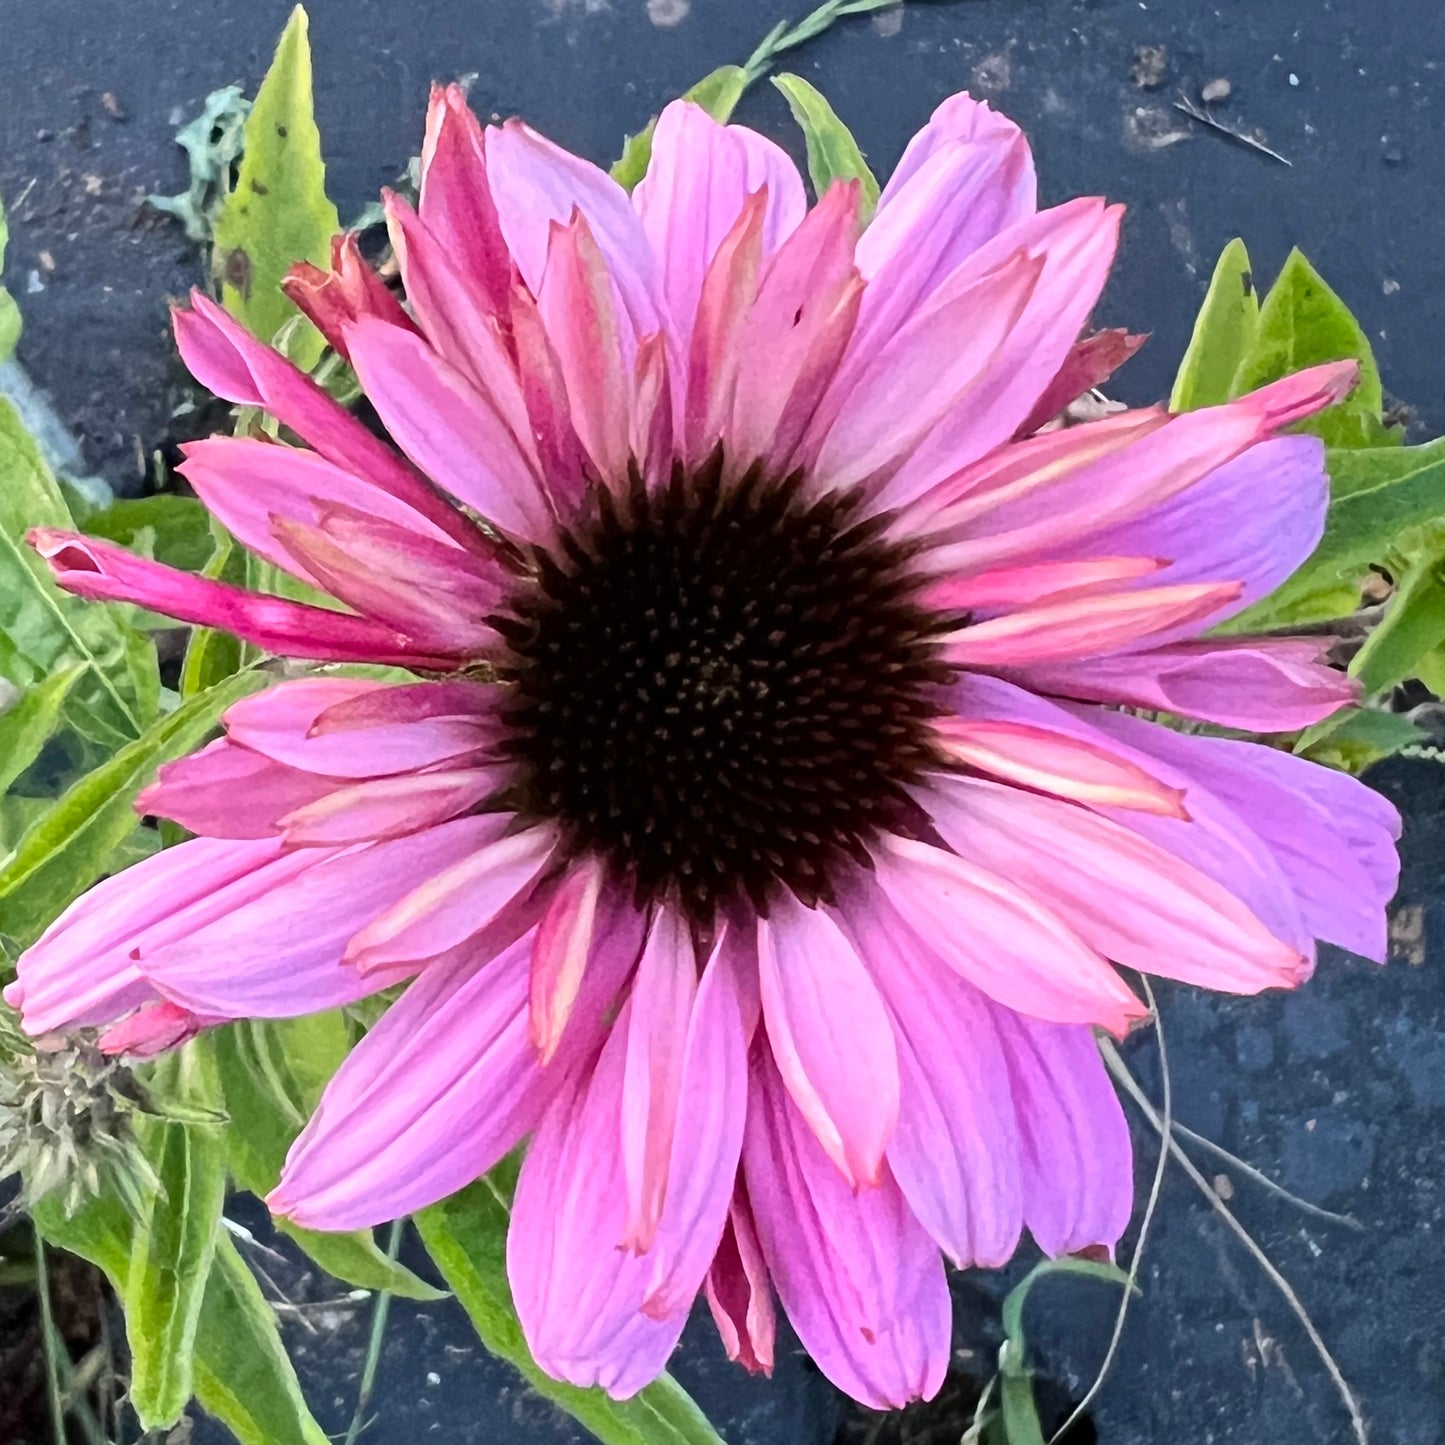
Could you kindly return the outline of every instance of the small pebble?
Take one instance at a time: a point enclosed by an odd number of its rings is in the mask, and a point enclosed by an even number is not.
[[[1224,101],[1230,96],[1232,88],[1230,81],[1226,78],[1221,77],[1210,81],[1201,89],[1201,99],[1206,103],[1214,103]]]
[[[430,1370],[426,1375],[426,1381],[429,1386],[435,1387],[441,1383],[441,1378],[439,1374]]]
[[[1288,76],[1288,82],[1291,87],[1298,87],[1300,84],[1300,80],[1297,74],[1291,72]]]

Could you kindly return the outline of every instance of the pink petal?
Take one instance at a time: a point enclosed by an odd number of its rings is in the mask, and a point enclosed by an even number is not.
[[[279,822],[288,846],[331,846],[399,836],[433,826],[470,810],[499,790],[505,778],[501,768],[470,768],[378,779],[341,786],[320,799],[289,811]]]
[[[297,469],[280,479],[263,471],[253,479],[248,468],[265,468],[257,452],[266,443],[236,438],[214,438],[188,445],[183,451],[208,459],[200,480],[218,492],[218,504],[197,484],[202,497],[248,545],[266,555],[264,517],[271,511],[308,520],[311,497],[341,500],[431,534],[449,536],[468,548],[484,545],[476,529],[341,404],[202,293],[194,289],[189,310],[174,310],[172,321],[181,358],[203,386],[232,402],[264,408],[315,448],[329,468],[294,459],[312,455],[285,448],[272,458],[278,466],[289,456]],[[407,329],[412,325],[383,286],[390,307],[360,306],[351,320],[367,314]],[[232,455],[244,481],[215,474],[223,455]],[[368,278],[374,274],[358,259],[354,262]],[[235,524],[221,507],[236,512]]]
[[[645,1253],[654,1241],[666,1197],[688,1035],[698,976],[689,923],[681,914],[663,906],[653,919],[632,988],[622,1095],[622,1151],[628,1202],[628,1221],[622,1244],[637,1253]]]
[[[5,1000],[22,1013],[25,1031],[33,1035],[109,1023],[157,996],[136,966],[131,950],[153,932],[166,930],[177,915],[224,894],[227,889],[260,873],[280,857],[280,840],[244,841],[196,839],[160,852],[99,883],[70,906],[18,960],[16,981],[5,989]]]
[[[1021,669],[1036,664],[1051,665],[1145,643],[1152,637],[1197,623],[1239,596],[1243,586],[1233,581],[1144,588],[1131,591],[1091,591],[1085,596],[1043,602],[948,633],[944,652],[949,661],[963,667]]]
[[[373,268],[362,258],[355,233],[332,237],[331,270],[325,271],[307,261],[295,262],[281,282],[281,289],[321,332],[330,346],[347,360],[344,329],[363,316],[372,316],[387,323],[410,328],[413,324],[400,302]]]
[[[979,780],[937,777],[926,804],[943,838],[965,858],[981,860],[1048,905],[1084,942],[1120,964],[1231,992],[1245,993],[1297,984],[1310,968],[1296,948],[1278,939],[1228,889],[1139,834],[1077,806]],[[998,1000],[1039,1017],[1048,1014],[993,993]]]
[[[823,911],[807,908],[789,895],[757,921],[757,943],[762,1006],[772,1058],[793,1099],[828,1156],[851,1186],[876,1185],[881,1177],[884,1154],[897,1121],[899,1102],[898,1065],[892,1029],[874,983],[838,925]]]
[[[761,1057],[753,1075],[744,1145],[744,1169],[762,1251],[784,1309],[805,1349],[829,1379],[853,1398],[877,1410],[899,1408],[915,1398],[930,1398],[939,1389],[949,1362],[952,1306],[936,1246],[911,1212],[891,1174],[884,1170],[876,1186],[854,1193],[827,1156],[771,1065]]]
[[[1305,922],[1314,935],[1382,963],[1388,948],[1385,907],[1395,892],[1400,866],[1395,844],[1400,832],[1399,815],[1390,803],[1356,779],[1282,751],[1240,741],[1185,735],[1120,714],[1100,713],[1094,724],[1144,753],[1160,759],[1194,780],[1233,812],[1268,846],[1298,896]]]
[[[884,343],[870,354],[851,385],[835,383],[817,412],[805,448],[817,448],[816,472],[829,486],[839,490],[895,469],[947,415],[973,412],[977,393],[985,386],[1012,330],[1018,325],[1041,276],[1043,262],[1020,250],[979,275],[972,271],[938,290],[923,309],[912,313]]]
[[[903,837],[884,837],[875,852],[878,888],[908,946],[952,969],[977,988],[1004,1005],[1051,1020],[1097,1024],[1120,1036],[1148,1011],[1105,960],[1074,931],[1048,891],[1016,884],[1017,874],[1005,866],[982,867],[964,857]]]
[[[1159,558],[1122,556],[1073,561],[1045,562],[996,569],[964,577],[945,576],[928,586],[921,599],[921,605],[938,611],[988,609],[1004,606],[1036,603],[1055,594],[1092,589],[1157,573],[1166,563]]]
[[[136,1012],[103,1032],[96,1041],[101,1052],[115,1056],[123,1054],[138,1058],[150,1058],[179,1046],[206,1028],[226,1020],[203,1018],[164,1000],[143,1004]]]
[[[371,921],[458,859],[472,856],[496,830],[494,819],[468,816],[414,835],[343,850],[301,849],[284,857],[292,873],[269,889],[203,921],[181,935],[137,944],[138,967],[163,995],[198,1013],[238,1017],[283,1017],[318,1011],[358,1000],[384,985],[343,962],[348,940]]]
[[[476,948],[505,946],[514,936],[518,910],[545,869],[556,842],[553,829],[544,825],[506,836],[501,833],[510,820],[506,815],[494,814],[460,820],[476,825],[475,847],[446,867],[436,870],[371,915],[371,921],[352,937],[346,948],[346,961],[363,975],[433,958],[476,939]]]
[[[598,904],[605,878],[605,867],[594,855],[570,867],[554,891],[535,933],[529,985],[529,1008],[532,1038],[544,1062],[551,1060],[571,1016],[592,947],[597,920]]]
[[[643,1314],[640,1308],[648,1277],[649,1261],[617,1247],[626,1230],[627,1203],[620,1129],[629,1004],[617,1021],[594,1069],[582,1071],[552,1102],[534,1136],[518,1180],[507,1243],[507,1270],[517,1311],[532,1357],[552,1376],[582,1387],[598,1385],[619,1400],[629,1397],[659,1374],[687,1322],[686,1309],[660,1321]]]
[[[1019,1142],[1012,1103],[1000,1085],[1005,1065],[987,999],[957,974],[908,942],[891,909],[879,900],[875,890],[861,888],[843,904],[844,919],[885,999],[897,1038],[902,1089],[899,1123],[888,1150],[888,1163],[914,1215],[956,1265],[999,1267],[1013,1254],[1022,1226]]]
[[[36,527],[26,539],[49,564],[57,584],[76,595],[108,601],[131,602],[193,624],[227,631],[271,653],[320,661],[356,661],[449,670],[458,659],[434,653],[376,621],[254,593],[156,563],[107,542],[57,530]]]
[[[752,193],[765,189],[768,197],[762,227],[763,255],[772,255],[803,219],[807,208],[802,182],[792,161],[777,145],[745,127],[720,124],[693,102],[678,99],[664,108],[654,130],[649,169],[631,196],[643,230],[660,264],[662,285],[675,334],[684,345],[691,334],[706,270]]]
[[[690,1014],[668,1165],[666,1203],[650,1256],[652,1268],[643,1310],[656,1318],[688,1309],[708,1274],[721,1241],[735,1189],[747,1104],[748,1050],[758,1013],[754,958],[746,955],[734,934],[720,939],[705,967]],[[640,974],[633,996],[645,987]],[[624,1148],[628,1122],[624,1114]]]
[[[1182,789],[1168,787],[1139,766],[1119,758],[1104,747],[1040,727],[1016,722],[946,717],[932,725],[937,744],[951,761],[1027,788],[1095,805],[1131,808],[1178,818],[1187,818]]]
[[[1030,667],[1024,679],[1033,690],[1075,699],[1159,710],[1253,732],[1288,732],[1316,724],[1359,698],[1359,687],[1352,678],[1319,660],[1331,644],[1328,638],[1245,638],[1172,643],[1153,649]]]
[[[279,837],[281,818],[328,795],[337,783],[287,766],[221,738],[196,753],[161,766],[156,780],[136,797],[137,813],[168,818],[194,833],[213,838],[256,839]]]
[[[416,334],[364,318],[346,332],[353,363],[365,391],[397,445],[439,486],[503,530],[533,541],[546,537],[551,522],[546,494],[533,463],[522,451],[500,411],[468,379],[442,359]]]
[[[1091,1032],[1087,1028],[1045,1023],[996,1006],[992,1009],[1007,1065],[1008,1088],[1015,1104],[1021,1148],[1025,1221],[1041,1250],[1055,1257],[1102,1245],[1111,1255],[1130,1218],[1133,1204],[1133,1158],[1128,1126]]]
[[[289,1152],[281,1180],[266,1202],[274,1213],[304,1227],[338,1231],[370,1227],[433,1203],[480,1177],[535,1128],[556,1084],[544,1074],[527,1037],[525,997],[529,940],[523,938],[495,958],[464,953],[428,968],[354,1048],[328,1085],[317,1110]]]
[[[740,1364],[751,1373],[772,1376],[776,1325],[771,1286],[743,1185],[740,1181],[717,1252],[707,1277],[705,1288],[707,1301],[729,1360]]]
[[[499,725],[491,711],[490,688],[465,681],[392,686],[372,680],[314,677],[284,682],[235,703],[222,718],[231,740],[287,766],[334,778],[368,778],[408,773],[467,757],[489,747],[498,739]]]

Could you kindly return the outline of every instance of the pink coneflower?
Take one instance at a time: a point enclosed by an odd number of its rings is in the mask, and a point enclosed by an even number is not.
[[[774,1292],[821,1369],[862,1402],[889,1407],[938,1389],[950,1352],[944,1263],[999,1265],[1027,1230],[1050,1255],[1115,1244],[1131,1213],[1130,1142],[1092,1032],[1124,1033],[1146,1010],[1115,964],[1238,994],[1298,984],[1312,969],[1316,937],[1379,959],[1395,872],[1393,809],[1358,783],[1271,748],[1159,726],[1121,709],[1156,710],[1250,732],[1300,729],[1353,696],[1312,639],[1209,637],[1208,629],[1277,585],[1316,545],[1327,498],[1320,442],[1279,432],[1348,391],[1352,365],[1320,366],[1227,405],[1175,418],[1156,408],[1040,430],[1126,348],[1080,336],[1112,261],[1120,212],[1093,198],[1038,212],[1030,153],[1018,129],[964,95],[947,100],[909,147],[865,231],[854,185],[837,184],[809,211],[795,166],[769,141],[677,102],[659,120],[650,171],[634,195],[516,121],[485,131],[450,89],[432,97],[418,209],[387,197],[406,309],[341,242],[331,274],[301,268],[290,292],[356,370],[393,448],[201,296],[175,319],[182,355],[206,387],[271,413],[308,446],[218,437],[188,447],[185,476],[244,544],[341,603],[331,611],[184,575],[94,539],[41,531],[35,543],[72,592],[137,602],[296,658],[395,664],[424,679],[400,685],[331,674],[282,683],[231,708],[224,739],[165,769],[140,805],[201,835],[93,889],[24,958],[10,996],[32,1032],[109,1023],[111,1048],[165,1048],[211,1022],[324,1010],[414,978],[343,1065],[290,1156],[270,1207],[306,1227],[349,1230],[401,1216],[466,1185],[529,1136],[508,1245],[511,1284],[532,1353],[553,1375],[626,1397],[663,1369],[698,1291],[705,1291],[729,1353],[754,1369],[771,1365]]]

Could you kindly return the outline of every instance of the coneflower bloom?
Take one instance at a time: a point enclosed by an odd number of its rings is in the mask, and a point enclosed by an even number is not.
[[[1349,390],[1352,365],[1320,366],[1225,405],[1177,417],[1154,407],[1072,427],[1047,425],[1128,349],[1117,337],[1080,339],[1114,253],[1120,211],[1092,198],[1038,211],[1030,152],[1017,128],[964,95],[947,100],[909,147],[865,230],[855,184],[835,184],[810,210],[792,162],[765,138],[677,102],[659,119],[649,172],[634,195],[516,121],[483,130],[453,88],[432,97],[418,206],[386,198],[405,305],[340,241],[330,273],[300,268],[289,292],[357,372],[386,441],[201,296],[175,318],[182,356],[211,391],[278,417],[293,441],[214,437],[186,448],[185,477],[242,543],[337,602],[309,605],[183,574],[94,539],[41,531],[34,542],[70,591],[142,604],[294,658],[411,668],[412,683],[326,672],[276,685],[230,708],[222,740],[165,769],[140,806],[199,834],[90,891],[24,957],[10,996],[31,1032],[109,1025],[111,1048],[160,1049],[211,1023],[328,1009],[411,979],[332,1081],[268,1202],[302,1226],[342,1231],[398,1217],[464,1186],[528,1138],[508,1245],[510,1280],[531,1351],[553,1375],[628,1396],[661,1370],[700,1291],[735,1359],[770,1367],[776,1297],[821,1369],[858,1400],[884,1408],[937,1390],[950,1354],[945,1263],[999,1265],[1027,1230],[1050,1255],[1115,1244],[1131,1213],[1130,1140],[1092,1031],[1123,1035],[1146,1010],[1116,965],[1239,994],[1300,983],[1322,939],[1379,959],[1395,869],[1393,809],[1358,783],[1268,747],[1162,727],[1141,710],[1262,733],[1304,728],[1353,697],[1314,639],[1214,636],[1213,626],[1274,588],[1316,545],[1327,497],[1319,440],[1280,433]]]

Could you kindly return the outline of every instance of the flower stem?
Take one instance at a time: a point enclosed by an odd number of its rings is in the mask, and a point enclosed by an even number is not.
[[[44,1243],[37,1230],[34,1234],[34,1247],[36,1271],[36,1284],[40,1308],[42,1337],[50,1417],[56,1445],[67,1445],[61,1387],[58,1338],[54,1322],[50,1292],[48,1268]]]
[[[377,1294],[372,1317],[367,1351],[359,1386],[356,1407],[344,1440],[344,1445],[355,1445],[364,1427],[366,1413],[371,1400],[386,1330],[392,1294],[390,1290],[382,1290]],[[389,1230],[386,1253],[389,1260],[395,1262],[399,1253],[405,1223],[403,1219],[392,1222]]]
[[[826,1],[801,21],[790,27],[785,20],[773,28],[744,63],[745,85],[749,85],[761,77],[782,53],[822,34],[838,21],[848,16],[876,12],[901,6],[906,0],[824,0]]]

